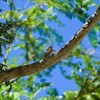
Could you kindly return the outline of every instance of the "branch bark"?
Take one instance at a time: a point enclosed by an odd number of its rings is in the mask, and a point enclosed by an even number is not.
[[[24,76],[31,75],[29,74],[34,74],[53,65],[59,62],[60,61],[70,53],[80,42],[85,36],[97,23],[100,19],[100,6],[95,13],[94,11],[94,13],[86,23],[81,27],[71,39],[70,41],[65,44],[65,46],[64,46],[58,51],[54,54],[49,57],[42,63],[39,61],[38,62],[26,65],[18,66],[15,68],[10,69],[0,73],[0,85],[3,82],[7,81],[11,79],[18,78]]]

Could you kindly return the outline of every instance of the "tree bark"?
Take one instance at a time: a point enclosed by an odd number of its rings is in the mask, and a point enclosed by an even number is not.
[[[44,62],[38,61],[38,62],[26,65],[18,66],[15,68],[10,69],[0,73],[0,85],[3,82],[7,81],[11,79],[18,78],[24,76],[31,75],[29,74],[34,74],[53,65],[57,63],[67,56],[80,42],[85,36],[97,23],[100,19],[100,6],[95,13],[94,11],[94,13],[86,23],[81,27],[71,39],[72,40],[68,40],[70,41],[68,42],[58,51],[54,54],[47,58]]]

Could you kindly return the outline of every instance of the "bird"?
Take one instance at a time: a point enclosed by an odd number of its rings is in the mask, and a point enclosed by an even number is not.
[[[52,46],[50,46],[46,51],[44,55],[43,60],[44,60],[49,57],[52,53],[52,51],[54,51]]]

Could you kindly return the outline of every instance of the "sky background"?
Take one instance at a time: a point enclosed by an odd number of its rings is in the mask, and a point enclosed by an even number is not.
[[[67,18],[65,17],[67,16],[60,14],[62,13],[58,13],[58,14],[60,21],[64,23],[65,25],[64,27],[60,27],[56,24],[52,23],[47,23],[49,26],[54,27],[56,28],[54,29],[57,29],[60,35],[62,35],[64,41],[63,45],[60,46],[62,46],[67,42],[69,41],[72,36],[76,33],[83,24],[82,22],[81,22],[76,18],[71,19],[71,20]],[[52,73],[53,77],[47,78],[46,76],[47,82],[52,82],[52,84],[53,82],[52,87],[56,87],[59,93],[60,94],[61,94],[65,91],[70,90],[77,90],[78,88],[74,82],[75,81],[69,80],[68,80],[63,77],[62,76],[60,72],[59,65],[56,65],[56,68],[54,69]],[[26,6],[26,1],[28,0],[15,0],[16,4],[17,9],[18,8],[21,8],[24,4],[25,9],[26,8],[31,5]],[[5,10],[8,9],[9,9],[6,3],[2,2],[2,0],[0,0],[0,8]],[[37,94],[37,97],[40,97],[46,95],[45,93],[45,89],[43,90]],[[91,7],[89,10],[89,11],[90,17],[96,9],[96,7]],[[83,40],[82,40],[86,47],[87,46],[88,48],[89,44],[87,44],[89,43],[85,44],[87,40],[86,36]],[[58,45],[53,44],[54,50],[58,50],[61,48],[57,46]],[[67,68],[67,73],[71,73],[71,68]],[[100,0],[95,0],[96,3],[100,4]],[[14,54],[17,51],[13,51]],[[38,79],[37,81],[39,81]]]

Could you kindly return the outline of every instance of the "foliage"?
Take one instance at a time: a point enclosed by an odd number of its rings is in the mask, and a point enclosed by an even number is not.
[[[88,14],[89,7],[96,5],[92,0],[28,0],[27,5],[26,5],[21,8],[20,8],[16,6],[17,2],[22,2],[19,0],[20,1],[14,0],[16,1],[10,0],[3,0],[7,5],[8,3],[9,10],[0,9],[0,18],[3,20],[0,20],[0,55],[2,63],[0,63],[0,72],[7,70],[7,69],[15,67],[20,64],[22,65],[31,63],[37,61],[41,59],[44,53],[46,47],[53,44],[60,46],[63,44],[63,38],[55,28],[49,25],[52,24],[58,25],[58,27],[62,27],[64,26],[63,21],[59,20],[59,14],[64,14],[67,18],[71,19],[76,17],[76,18],[82,22],[85,22],[89,17],[89,12]],[[87,48],[84,44],[84,42],[81,42],[79,46],[77,46],[69,56],[69,57],[64,59],[63,61],[58,64],[60,71],[62,75],[66,80],[69,79],[74,80],[77,85],[80,89],[76,91],[67,91],[59,95],[59,90],[58,92],[57,88],[52,86],[52,83],[47,81],[46,78],[53,77],[52,72],[56,67],[56,65],[52,66],[52,67],[42,71],[39,73],[15,80],[16,79],[12,80],[6,82],[1,85],[0,92],[3,96],[0,96],[0,100],[9,100],[30,99],[36,99],[36,95],[41,91],[45,89],[47,90],[46,94],[48,95],[46,98],[46,96],[38,98],[40,100],[55,100],[62,99],[67,100],[65,99],[73,100],[71,99],[80,100],[86,100],[84,99],[93,100],[97,100],[100,96],[99,97],[100,85],[100,62],[98,58],[97,58],[98,52],[97,53],[97,54],[93,55],[93,51],[98,51],[100,50],[99,46],[100,40],[98,39],[100,36],[97,36],[97,32],[98,33],[100,29],[99,28],[100,24],[98,23],[91,31],[88,35],[87,37],[90,44],[91,45]],[[72,69],[72,72],[68,75],[66,70],[68,67]],[[24,1],[22,1],[23,3],[24,5]],[[92,49],[89,48],[94,48]]]

